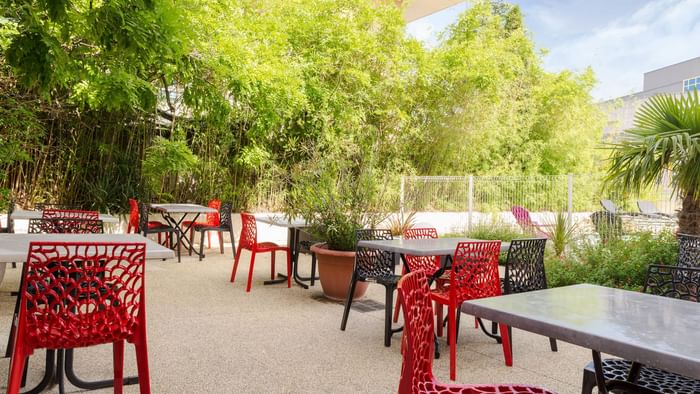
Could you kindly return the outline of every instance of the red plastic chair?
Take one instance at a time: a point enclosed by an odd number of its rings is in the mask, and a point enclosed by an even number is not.
[[[541,224],[536,222],[531,219],[529,211],[525,207],[515,205],[511,207],[511,212],[515,217],[518,224],[525,231],[532,234],[549,238],[549,233],[545,230],[552,227],[552,225]]]
[[[138,201],[134,199],[129,199],[130,211],[130,215],[128,224],[127,229],[127,233],[139,233],[139,210]],[[167,225],[159,221],[147,221],[148,229],[153,229],[167,227]],[[162,244],[161,234],[162,233],[158,233],[158,242]]]
[[[104,243],[32,242],[29,247],[28,257],[24,268],[20,308],[15,341],[10,366],[7,393],[18,394],[27,357],[37,349],[68,349],[113,343],[115,393],[122,393],[124,345],[125,340],[135,345],[140,387],[140,393],[150,393],[150,380],[148,367],[144,281],[145,243]]]
[[[99,220],[99,212],[97,211],[76,210],[56,209],[44,209],[42,212],[42,219],[51,219],[55,218],[70,219],[78,219],[95,220]]]
[[[291,288],[291,253],[289,248],[285,246],[280,246],[271,242],[267,242],[257,243],[257,227],[255,218],[252,214],[241,212],[242,226],[239,242],[234,259],[234,263],[230,281],[234,282],[237,269],[240,258],[241,251],[244,249],[251,251],[252,254],[248,276],[248,280],[246,288],[246,292],[250,292],[254,268],[255,256],[258,253],[271,252],[271,279],[275,279],[275,252],[280,251],[286,252],[287,256],[287,278],[288,288]]]
[[[460,393],[475,394],[480,393],[525,394],[547,394],[552,393],[544,389],[525,385],[512,385],[508,384],[494,385],[461,385],[445,384],[437,381],[433,375],[432,368],[434,349],[433,325],[431,299],[426,273],[422,271],[417,271],[405,275],[398,284],[398,290],[401,297],[405,324],[403,334],[402,346],[403,360],[398,392],[402,394],[435,393]]]
[[[502,293],[498,269],[498,259],[501,241],[483,241],[481,242],[460,242],[457,246],[452,263],[452,268],[448,271],[449,279],[449,286],[433,289],[431,295],[435,303],[448,306],[448,341],[450,348],[450,379],[455,381],[456,369],[456,319],[463,301],[501,295]],[[512,366],[512,359],[509,335],[506,325],[500,324],[503,349],[506,366]]]
[[[208,207],[216,210],[216,212],[206,213],[206,222],[184,221],[182,224],[184,228],[189,227],[189,233],[190,245],[193,245],[194,235],[194,230],[196,226],[219,227],[220,222],[219,210],[222,202],[218,199],[213,199],[208,202]],[[219,237],[221,253],[223,254],[223,236],[222,232],[219,232]],[[211,233],[207,231],[207,248],[211,249]]]

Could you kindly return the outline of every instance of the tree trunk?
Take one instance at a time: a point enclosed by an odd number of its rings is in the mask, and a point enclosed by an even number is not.
[[[689,190],[683,199],[682,208],[678,216],[679,233],[694,235],[700,235],[700,199],[694,196],[694,190]]]

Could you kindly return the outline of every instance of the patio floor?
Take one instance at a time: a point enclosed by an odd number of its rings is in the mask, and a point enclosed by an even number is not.
[[[400,334],[395,334],[390,348],[383,347],[383,309],[384,289],[379,285],[370,285],[364,304],[370,311],[351,310],[346,332],[339,329],[343,305],[323,299],[319,283],[307,291],[296,285],[289,289],[284,285],[263,286],[262,282],[269,278],[269,254],[258,256],[251,293],[245,293],[249,255],[244,251],[235,285],[229,282],[232,263],[232,252],[228,247],[223,256],[214,248],[203,262],[185,255],[179,265],[176,260],[147,262],[146,281],[149,360],[153,393],[243,392],[316,393],[396,392],[401,369]],[[522,383],[539,385],[561,393],[580,393],[582,367],[590,360],[590,350],[560,342],[557,354],[549,351],[549,339],[514,329],[514,367],[505,367],[501,346],[473,328],[473,320],[464,315],[457,351],[457,383]],[[111,345],[76,350],[76,370],[83,379],[104,379],[112,376]],[[17,289],[20,270],[8,268],[4,280],[0,286],[0,351],[4,354],[15,299],[8,294]],[[441,339],[442,357],[434,362],[434,372],[438,379],[448,382],[449,358],[445,340]],[[30,359],[29,387],[37,383],[43,371],[43,350]],[[133,346],[126,344],[125,375],[134,375],[136,370]],[[0,363],[0,388],[6,387],[9,358],[1,358]],[[310,258],[301,255],[301,269],[308,272]],[[138,386],[125,386],[125,392],[138,392]],[[81,392],[68,383],[67,392]]]

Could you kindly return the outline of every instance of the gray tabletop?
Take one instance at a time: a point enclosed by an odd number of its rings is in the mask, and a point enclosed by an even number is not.
[[[30,242],[50,241],[59,242],[146,242],[146,259],[168,259],[176,257],[174,251],[140,235],[134,234],[0,234],[0,263],[17,262],[22,262],[26,260],[27,255]]]
[[[700,303],[593,285],[577,285],[468,301],[460,308],[466,313],[567,342],[700,380]]]
[[[408,240],[400,239],[373,241],[369,241],[363,240],[358,242],[358,246],[417,256],[432,256],[453,255],[459,242],[465,242],[484,241],[468,238],[439,238],[435,239],[412,239]],[[509,247],[509,242],[501,242],[501,252],[505,252]]]
[[[278,216],[262,215],[260,216],[256,216],[256,222],[259,222],[267,224],[281,227],[292,228],[304,228],[309,226],[303,218],[298,218],[288,219],[283,216]]]
[[[34,219],[38,219],[42,218],[42,211],[36,210],[17,210],[12,212],[11,217],[12,220],[16,220],[20,219],[25,220]],[[116,223],[120,220],[117,219],[119,218],[106,214],[99,213],[99,219],[106,223]]]
[[[213,213],[217,212],[215,209],[201,205],[197,204],[174,203],[172,204],[150,204],[151,209],[161,212],[170,213]]]

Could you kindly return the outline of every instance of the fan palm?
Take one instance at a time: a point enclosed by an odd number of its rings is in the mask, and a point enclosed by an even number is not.
[[[661,95],[652,97],[643,104],[636,114],[633,128],[625,131],[622,141],[614,145],[610,158],[611,164],[607,174],[607,183],[628,192],[639,193],[641,189],[659,183],[666,174],[670,175],[674,190],[682,199],[682,208],[679,214],[679,231],[683,233],[700,234],[700,104],[697,90],[681,96]]]

